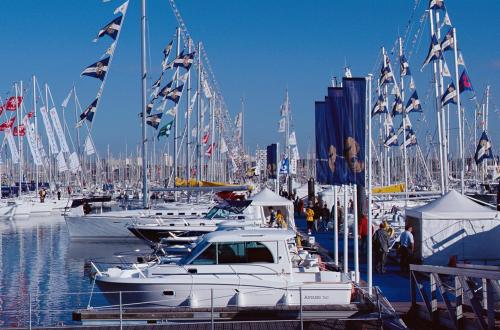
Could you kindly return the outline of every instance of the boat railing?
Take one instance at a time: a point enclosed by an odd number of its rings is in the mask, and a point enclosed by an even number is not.
[[[187,311],[191,313],[198,313],[207,322],[213,322],[225,311],[232,312],[246,308],[251,308],[264,311],[272,310],[296,313],[296,317],[286,314],[289,319],[280,319],[280,322],[287,321],[303,322],[308,320],[325,319],[325,315],[334,315],[338,318],[339,313],[345,313],[343,319],[352,320],[380,320],[385,317],[377,308],[367,306],[366,302],[354,298],[349,305],[319,304],[315,310],[310,304],[304,309],[304,295],[324,295],[330,291],[334,292],[338,289],[312,288],[305,289],[300,285],[291,287],[285,288],[261,288],[250,291],[234,289],[219,290],[214,288],[207,289],[164,291],[151,300],[135,301],[142,294],[158,294],[158,290],[150,291],[113,291],[103,292],[96,290],[88,292],[31,292],[18,294],[12,304],[3,304],[0,316],[0,320],[4,325],[29,328],[36,327],[63,326],[77,327],[86,325],[83,319],[77,320],[76,314],[94,313],[94,318],[107,325],[113,324],[122,326],[125,320],[134,322],[147,321],[151,318],[151,313],[153,309],[158,316],[164,313],[175,313],[181,315]],[[271,303],[266,303],[264,298],[259,302],[259,306],[245,305],[245,295],[254,294],[261,294],[265,296],[269,291],[278,291],[283,297],[277,304]],[[361,310],[371,313],[368,319],[366,315],[358,318],[352,316]],[[47,304],[45,296],[57,294],[59,298]],[[8,301],[9,296],[0,294],[0,300]],[[230,302],[221,307],[220,301],[229,301]],[[182,304],[178,303],[184,297],[189,297]],[[67,303],[61,308],[61,301]],[[131,319],[131,314],[138,315]],[[105,316],[101,320],[98,316]],[[325,314],[328,310],[332,313]],[[320,306],[326,306],[323,310]]]

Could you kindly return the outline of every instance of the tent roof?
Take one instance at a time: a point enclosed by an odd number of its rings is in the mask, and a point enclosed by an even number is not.
[[[251,198],[252,202],[251,205],[266,206],[288,206],[293,205],[293,202],[280,196],[269,189],[265,188]]]
[[[471,220],[476,219],[492,219],[498,217],[498,212],[486,207],[480,205],[454,190],[450,190],[447,194],[425,205],[416,208],[406,209],[406,215],[416,218],[425,219],[467,219]]]

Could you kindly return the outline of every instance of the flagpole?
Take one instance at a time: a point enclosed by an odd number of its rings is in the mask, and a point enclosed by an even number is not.
[[[461,194],[465,193],[464,177],[465,173],[464,146],[463,143],[463,131],[462,126],[463,126],[461,113],[462,113],[461,105],[460,92],[459,88],[455,90],[457,97],[457,107],[459,138],[460,177],[460,188]],[[458,51],[458,44],[457,39],[456,28],[453,28],[453,44],[454,42],[453,48],[454,52],[455,72],[455,80],[459,86]]]
[[[438,130],[439,149],[440,165],[440,178],[441,194],[444,195],[446,190],[445,183],[445,176],[444,167],[445,165],[443,151],[444,153],[443,146],[442,125],[440,111],[441,113],[441,106],[440,101],[439,88],[437,74],[437,65],[435,61],[433,61],[433,67],[435,90],[435,94],[436,110]],[[434,27],[433,10],[429,8],[429,17],[431,37],[435,36],[434,35]]]
[[[148,207],[148,198],[147,175],[147,139],[146,126],[147,104],[146,94],[147,88],[147,67],[146,58],[147,54],[146,41],[146,0],[142,0],[141,7],[141,57],[142,71],[141,75],[142,79],[142,174],[143,178],[142,183],[143,187],[143,207],[146,208]]]
[[[408,181],[407,158],[407,152],[405,142],[406,144],[406,119],[407,117],[406,108],[403,103],[403,147],[404,145],[403,152],[404,169],[405,191],[405,207],[407,207],[408,197]],[[401,99],[404,100],[404,76],[400,74],[401,95]],[[402,39],[403,38],[399,37],[399,50],[400,62],[403,55],[403,50]]]

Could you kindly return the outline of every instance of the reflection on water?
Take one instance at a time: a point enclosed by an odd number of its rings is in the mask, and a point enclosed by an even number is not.
[[[89,293],[92,287],[92,283],[85,268],[85,261],[91,259],[100,259],[108,261],[117,261],[126,258],[130,260],[135,250],[140,250],[139,253],[149,251],[148,247],[138,240],[130,242],[93,242],[71,241],[68,234],[63,217],[45,217],[36,219],[22,220],[0,220],[0,327],[11,326],[27,326],[29,321],[29,301],[31,295],[32,319],[33,325],[54,325],[62,322],[66,324],[71,321],[71,314],[74,309],[87,307],[89,299]],[[103,303],[102,295],[96,294],[92,299],[92,305]]]

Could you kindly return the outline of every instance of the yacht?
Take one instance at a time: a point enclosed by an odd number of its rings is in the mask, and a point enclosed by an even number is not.
[[[151,242],[158,242],[163,238],[173,238],[180,239],[183,237],[196,237],[217,230],[219,226],[232,227],[269,227],[270,208],[281,211],[287,223],[287,228],[295,229],[293,202],[280,196],[268,189],[264,189],[248,200],[240,201],[230,200],[226,200],[215,206],[202,218],[196,218],[185,219],[173,217],[165,219],[156,218],[156,221],[149,221],[146,223],[140,221],[136,221],[128,226],[128,229],[136,236]]]
[[[112,267],[101,271],[97,265],[91,264],[95,271],[94,278],[97,285],[111,304],[117,304],[121,301],[125,305],[132,304],[136,306],[147,305],[203,307],[249,306],[304,305],[349,304],[351,297],[352,283],[348,276],[339,272],[324,270],[317,256],[296,248],[295,241],[296,235],[294,231],[275,229],[231,230],[216,231],[205,235],[190,253],[182,258],[161,258],[154,263],[134,264],[130,268]]]
[[[149,242],[160,242],[163,238],[167,238],[173,241],[180,241],[205,234],[216,230],[218,226],[224,223],[232,222],[236,225],[245,223],[258,225],[263,222],[258,219],[251,220],[251,215],[242,212],[251,204],[251,201],[236,201],[228,200],[214,206],[202,217],[189,218],[187,219],[178,217],[162,218],[156,218],[155,221],[137,221],[131,224],[128,228],[136,237],[143,239]]]
[[[73,204],[69,211],[65,215],[65,219],[71,239],[135,239],[135,236],[126,228],[135,221],[146,220],[155,221],[159,218],[178,217],[200,217],[207,213],[213,204],[177,203],[168,203],[153,209],[143,209],[112,211],[98,214],[84,214],[82,205],[77,205]]]

